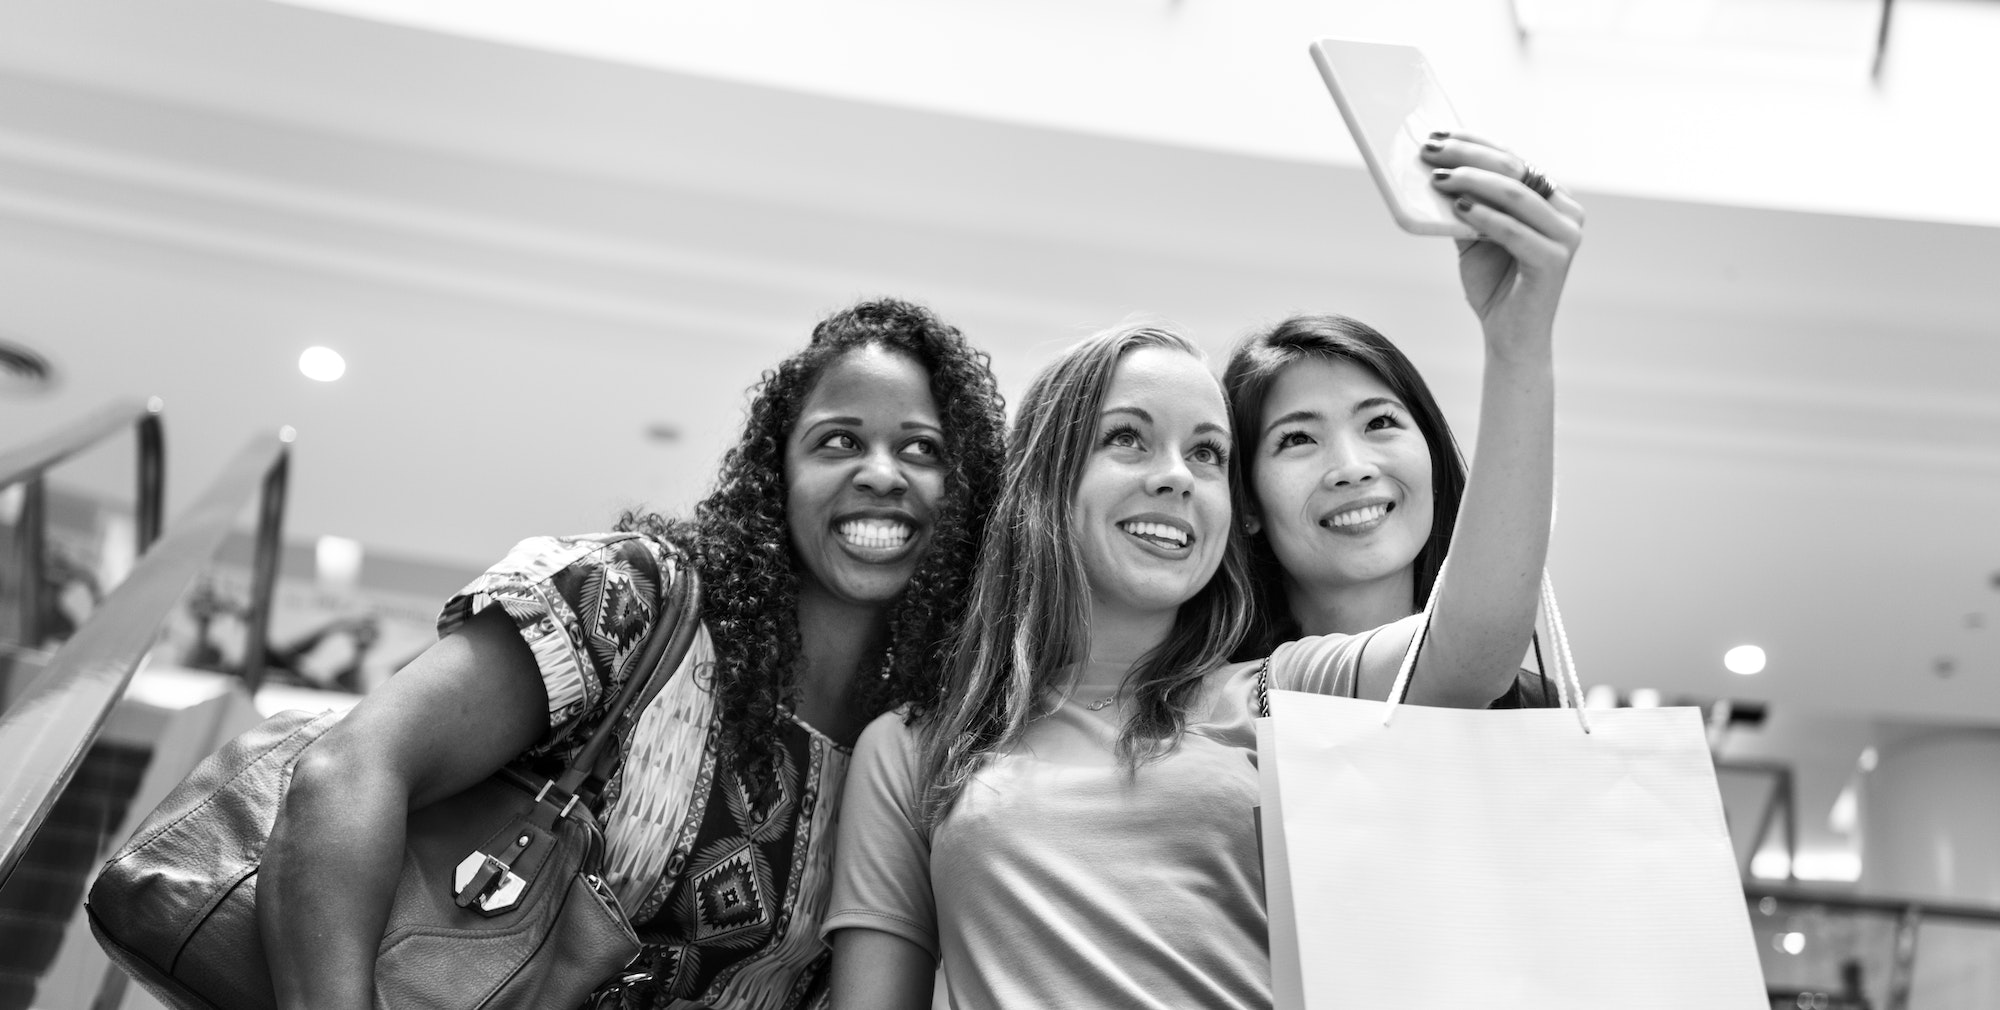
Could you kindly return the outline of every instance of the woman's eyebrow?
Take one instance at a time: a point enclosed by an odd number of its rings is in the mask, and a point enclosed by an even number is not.
[[[798,429],[802,438],[824,426],[833,425],[857,428],[866,427],[866,419],[856,416],[845,415],[802,419],[805,423]],[[941,433],[943,429],[939,423],[921,420],[905,420],[899,424],[900,430],[908,431],[913,430]]]
[[[1267,434],[1273,429],[1289,423],[1322,421],[1326,418],[1318,411],[1307,409],[1302,409],[1290,412],[1275,419],[1264,427],[1262,434]]]
[[[1101,412],[1101,417],[1116,414],[1129,414],[1150,425],[1154,422],[1152,415],[1144,409],[1134,406],[1120,406],[1106,409]],[[1198,424],[1194,429],[1197,434],[1212,432],[1228,435],[1230,429],[1214,422],[1205,421]]]
[[[1408,411],[1408,409],[1402,402],[1392,397],[1377,396],[1362,400],[1354,406],[1351,413],[1356,414],[1378,407],[1389,406]]]

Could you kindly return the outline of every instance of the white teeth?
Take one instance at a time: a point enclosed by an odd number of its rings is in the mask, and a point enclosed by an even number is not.
[[[1332,527],[1344,527],[1372,521],[1387,514],[1388,504],[1382,503],[1338,514],[1329,519],[1328,525]]]
[[[1185,531],[1170,525],[1152,522],[1135,522],[1120,523],[1120,528],[1131,534],[1152,540],[1163,541],[1174,547],[1185,547],[1189,540],[1189,536]]]
[[[844,540],[857,546],[873,548],[894,548],[908,541],[913,529],[909,524],[892,520],[851,520],[838,525],[838,532]]]

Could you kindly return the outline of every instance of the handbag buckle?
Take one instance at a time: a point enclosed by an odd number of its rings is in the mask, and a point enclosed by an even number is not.
[[[456,867],[454,896],[460,908],[475,904],[479,910],[489,915],[507,911],[517,905],[526,887],[526,881],[512,871],[508,864],[485,852],[473,852]]]
[[[527,880],[513,871],[514,865],[533,843],[536,832],[524,823],[517,822],[487,843],[486,849],[498,848],[498,855],[484,849],[476,850],[463,859],[455,869],[453,894],[458,907],[476,906],[478,910],[488,915],[495,915],[512,909],[518,904],[526,888]]]

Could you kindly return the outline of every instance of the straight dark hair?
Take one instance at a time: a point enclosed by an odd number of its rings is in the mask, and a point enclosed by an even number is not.
[[[1062,672],[1089,657],[1089,586],[1071,515],[1075,492],[1095,444],[1103,404],[1118,361],[1133,349],[1160,347],[1204,357],[1190,339],[1155,325],[1129,325],[1100,333],[1074,346],[1038,374],[1021,401],[1009,438],[1007,472],[971,582],[964,623],[954,640],[943,699],[930,716],[916,721],[924,786],[919,806],[925,825],[935,825],[945,815],[974,772],[994,753],[1018,741],[1032,722],[1058,704]],[[1249,576],[1240,532],[1232,521],[1219,570],[1193,598],[1181,605],[1167,639],[1141,659],[1127,678],[1136,706],[1117,743],[1118,754],[1129,770],[1176,747],[1205,675],[1227,660],[1249,618]]]
[[[1428,444],[1435,498],[1430,536],[1416,558],[1411,614],[1423,609],[1447,554],[1466,485],[1466,465],[1450,427],[1418,369],[1390,340],[1368,325],[1340,314],[1294,316],[1244,339],[1234,350],[1222,376],[1240,446],[1231,473],[1239,501],[1261,514],[1263,504],[1255,499],[1253,476],[1265,404],[1274,383],[1285,369],[1302,360],[1350,361],[1374,374],[1405,404]],[[1278,644],[1298,638],[1302,632],[1285,599],[1283,571],[1265,534],[1248,537],[1253,612],[1238,654],[1240,659],[1267,656]]]

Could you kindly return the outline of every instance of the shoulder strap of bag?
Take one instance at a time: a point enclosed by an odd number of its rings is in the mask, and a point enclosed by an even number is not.
[[[1256,676],[1256,687],[1259,717],[1269,717],[1271,713],[1269,698],[1269,678],[1270,656],[1267,655],[1260,664]]]
[[[1269,692],[1269,672],[1272,656],[1268,654],[1259,666],[1256,677],[1256,687],[1258,706],[1258,716],[1263,717],[1270,717]],[[1349,699],[1358,698],[1359,672],[1362,666],[1366,649],[1375,635],[1382,631],[1380,626],[1362,634],[1362,640],[1357,649],[1353,667],[1355,674],[1350,680]],[[1408,688],[1406,684],[1403,692],[1407,694]]]
[[[586,744],[570,761],[556,781],[557,789],[574,796],[587,780],[606,781],[615,769],[618,753],[611,745],[616,728],[638,698],[656,695],[659,681],[672,676],[684,660],[699,627],[700,589],[699,578],[691,561],[684,556],[677,560],[673,591],[649,629],[640,659],[621,689],[618,700],[608,708]]]
[[[523,869],[517,877],[515,864],[537,833],[545,836],[580,803],[594,810],[594,785],[586,797],[584,787],[594,781],[600,785],[613,768],[620,754],[612,744],[616,728],[635,700],[651,697],[645,690],[660,677],[670,677],[683,661],[699,626],[699,581],[692,565],[677,557],[671,594],[648,630],[639,660],[586,743],[553,781],[544,781],[532,811],[513,821],[462,861],[455,872],[452,893],[460,908],[476,907],[489,916],[516,908],[525,887],[524,878],[533,878],[535,869]]]
[[[1553,639],[1557,690],[1563,705],[1574,709],[1577,720],[1585,733],[1590,733],[1589,721],[1582,704],[1583,694],[1548,572],[1544,568],[1540,582],[1540,609]],[[1389,693],[1383,724],[1388,724],[1397,706],[1407,694],[1412,673],[1428,631],[1444,576],[1441,568],[1410,644],[1405,653]],[[1537,642],[1538,664],[1540,658]]]

